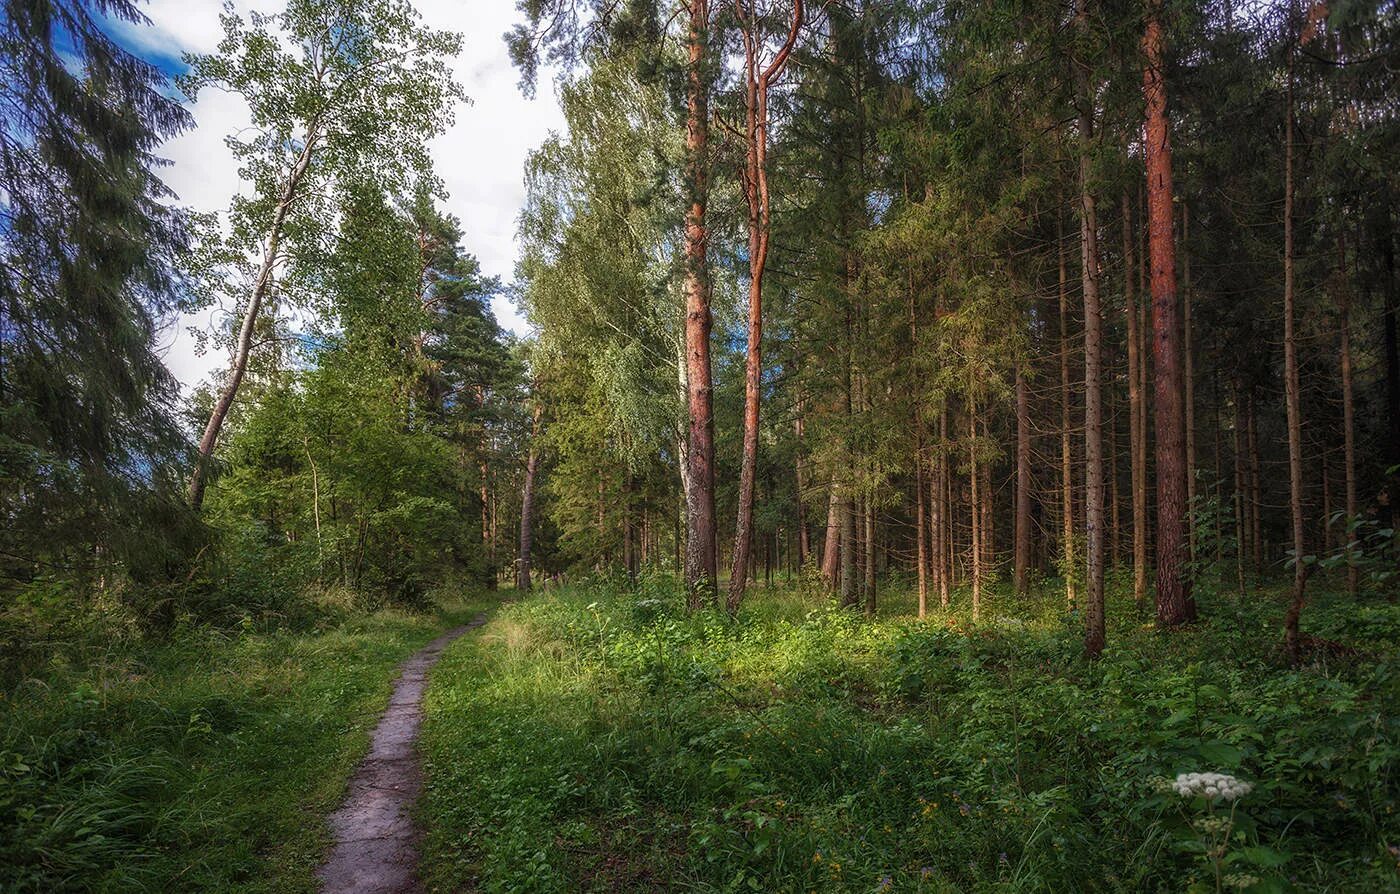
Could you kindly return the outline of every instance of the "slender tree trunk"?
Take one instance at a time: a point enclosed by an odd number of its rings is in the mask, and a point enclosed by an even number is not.
[[[1391,224],[1392,207],[1389,201],[1389,190],[1386,190],[1385,219],[1380,248],[1384,259],[1386,276],[1383,291],[1382,334],[1382,348],[1384,359],[1385,395],[1388,422],[1387,429],[1387,446],[1384,452],[1386,467],[1400,466],[1400,294],[1400,283],[1397,279],[1393,230]],[[1382,520],[1390,527],[1395,528],[1400,501],[1400,480],[1390,475],[1389,488],[1389,504],[1382,512]]]
[[[1353,378],[1353,366],[1350,325],[1350,285],[1347,262],[1345,236],[1338,235],[1338,284],[1337,301],[1339,317],[1340,365],[1343,405],[1343,440],[1344,454],[1345,522],[1343,526],[1344,543],[1349,544],[1354,540],[1353,528],[1358,516],[1355,452],[1355,436]],[[1349,595],[1355,599],[1359,588],[1359,576],[1355,560],[1348,547],[1347,590]]]
[[[685,573],[689,607],[694,610],[716,599],[718,559],[715,512],[714,435],[710,346],[712,319],[709,296],[707,203],[709,157],[707,59],[710,21],[709,0],[689,0],[690,17],[687,30],[686,115],[686,184],[688,201],[684,229],[686,317],[685,332],[689,425],[687,454],[691,484],[687,497],[687,534]]]
[[[976,402],[972,395],[973,380],[969,379],[968,419],[969,497],[968,501],[970,520],[970,550],[969,567],[971,579],[972,619],[976,623],[980,618],[982,577],[981,534],[982,526],[980,522],[981,510],[979,498],[979,468],[977,450]]]
[[[1140,611],[1146,604],[1147,559],[1147,493],[1145,419],[1146,415],[1141,385],[1142,377],[1142,339],[1139,323],[1139,313],[1134,294],[1135,264],[1133,256],[1132,211],[1128,193],[1124,191],[1121,198],[1124,276],[1125,315],[1127,326],[1127,346],[1130,423],[1130,487],[1132,502],[1133,532],[1133,598]]]
[[[1193,564],[1197,561],[1197,495],[1196,470],[1197,466],[1192,308],[1192,297],[1189,240],[1189,206],[1182,203],[1182,299],[1184,410],[1185,427],[1189,554]]]
[[[1245,592],[1245,561],[1248,539],[1245,496],[1246,484],[1243,457],[1243,433],[1244,417],[1238,381],[1235,385],[1235,409],[1233,439],[1234,511],[1236,542],[1236,565],[1238,594],[1243,596]]]
[[[1097,208],[1091,188],[1093,139],[1093,92],[1087,65],[1077,62],[1079,157],[1081,273],[1084,311],[1085,415],[1085,510],[1086,545],[1085,654],[1097,659],[1105,645],[1104,567],[1105,539],[1103,439],[1102,434],[1102,329],[1100,293]],[[1087,0],[1077,0],[1076,26],[1087,33]]]
[[[1061,430],[1061,551],[1067,604],[1073,609],[1077,597],[1075,581],[1076,559],[1074,545],[1071,400],[1071,387],[1070,382],[1067,267],[1062,233],[1057,225],[1058,290],[1060,339],[1059,352],[1061,386],[1060,390]]]
[[[1031,557],[1032,522],[1031,517],[1031,444],[1029,398],[1028,389],[1022,365],[1017,366],[1015,381],[1016,423],[1017,427],[1016,468],[1016,505],[1014,531],[1014,590],[1019,595],[1024,595],[1028,589],[1028,575]]]
[[[633,504],[634,484],[630,472],[624,472],[623,483],[623,554],[624,564],[630,584],[635,586],[638,577],[639,565],[637,558],[637,532],[634,523],[634,508]]]
[[[786,42],[767,67],[763,67],[760,58],[762,41],[752,1],[739,0],[735,8],[741,11],[741,31],[745,48],[746,76],[747,166],[744,187],[749,209],[748,230],[750,271],[743,441],[738,513],[726,607],[731,615],[737,612],[744,594],[753,536],[754,481],[756,472],[762,369],[762,287],[769,247],[771,212],[767,175],[768,96],[771,80],[781,72],[789,57],[803,20],[803,0],[795,0],[792,25]]]
[[[864,533],[864,585],[865,611],[867,615],[873,617],[876,609],[876,589],[877,533],[875,515],[871,498],[867,496],[863,501]]]
[[[984,581],[994,573],[997,562],[995,519],[994,505],[995,497],[995,490],[992,484],[992,463],[988,461],[982,463],[982,498],[981,509],[982,515],[981,548],[983,559]],[[981,424],[981,432],[985,443],[990,443],[991,436],[985,417]]]
[[[794,423],[794,431],[797,448],[795,463],[795,472],[797,491],[796,495],[797,553],[797,565],[800,569],[806,564],[811,554],[811,545],[806,517],[805,499],[808,483],[803,455],[805,436],[804,405],[800,396],[797,402]]]
[[[1257,584],[1262,580],[1264,560],[1264,553],[1262,533],[1262,519],[1263,505],[1261,481],[1261,463],[1257,435],[1257,413],[1251,396],[1247,401],[1247,427],[1246,432],[1248,444],[1250,488],[1251,522],[1251,555]]]
[[[1154,344],[1157,499],[1156,557],[1157,619],[1160,626],[1171,627],[1194,620],[1196,613],[1187,566],[1187,479],[1178,306],[1176,280],[1172,198],[1172,160],[1165,80],[1165,40],[1161,18],[1162,0],[1149,0],[1143,43],[1145,62],[1143,71],[1144,93],[1147,110],[1146,143],[1150,262]]]
[[[1285,395],[1288,444],[1290,499],[1293,557],[1293,586],[1291,602],[1285,617],[1285,651],[1295,662],[1300,656],[1301,648],[1299,626],[1301,612],[1306,600],[1307,566],[1302,560],[1306,553],[1305,524],[1303,513],[1303,486],[1300,389],[1295,327],[1293,202],[1294,198],[1294,52],[1290,47],[1287,76],[1285,121],[1284,252],[1284,284],[1283,307],[1285,374]]]
[[[1121,565],[1121,536],[1120,489],[1118,477],[1118,433],[1116,388],[1111,384],[1107,393],[1107,456],[1108,466],[1106,475],[1109,489],[1108,494],[1110,543],[1108,551],[1108,559],[1110,566],[1116,570]],[[1116,380],[1116,372],[1112,371],[1113,362],[1111,358],[1107,364],[1110,368],[1108,378],[1111,383]]]
[[[540,436],[542,429],[542,405],[536,404],[533,415],[531,438],[522,491],[519,551],[516,586],[520,591],[529,591],[531,587],[531,569],[532,529],[535,485],[541,456]]]
[[[247,370],[256,324],[280,262],[280,247],[288,214],[299,196],[300,187],[319,143],[319,125],[312,123],[301,151],[289,172],[274,210],[263,256],[243,318],[235,346],[233,362],[199,443],[196,463],[192,471],[188,489],[188,502],[197,511],[201,508],[207,483],[208,467],[223,424],[232,406]]]
[[[479,466],[480,479],[479,496],[481,503],[481,518],[483,547],[490,573],[490,588],[495,590],[497,579],[496,551],[491,522],[490,490],[489,485],[489,467],[484,451]]]
[[[949,605],[949,565],[947,557],[947,539],[946,531],[947,515],[946,444],[948,435],[947,412],[945,407],[940,410],[938,448],[934,451],[930,501],[930,544],[933,562],[933,584],[937,587],[941,608],[946,611]]]
[[[916,446],[914,459],[915,479],[916,524],[915,528],[917,579],[918,617],[923,620],[926,616],[929,590],[927,542],[926,534],[927,518],[926,506],[927,496],[924,488],[925,478],[920,449]]]
[[[837,589],[840,564],[841,532],[841,504],[838,496],[837,479],[833,476],[829,492],[826,528],[821,574],[829,589],[833,591]]]
[[[479,496],[481,505],[480,518],[482,529],[482,543],[489,573],[489,588],[494,590],[498,582],[498,570],[496,564],[496,549],[491,521],[491,511],[489,467],[489,436],[484,426],[478,446]],[[485,387],[479,385],[476,390],[477,408],[484,411],[487,399]],[[422,350],[421,342],[417,349],[420,354]]]

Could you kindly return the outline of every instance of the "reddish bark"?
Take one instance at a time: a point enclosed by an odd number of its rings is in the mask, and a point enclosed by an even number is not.
[[[1157,622],[1166,628],[1193,621],[1197,614],[1187,570],[1187,478],[1181,364],[1180,324],[1176,280],[1172,198],[1172,159],[1165,79],[1165,39],[1161,17],[1162,0],[1150,0],[1143,40],[1144,57],[1143,86],[1147,111],[1146,132],[1146,163],[1148,210],[1148,238],[1152,316],[1157,481],[1156,596]]]
[[[710,14],[708,0],[691,0],[687,38],[686,177],[689,199],[684,225],[686,319],[685,327],[688,421],[687,459],[691,485],[687,493],[687,535],[684,571],[690,609],[698,609],[717,596],[717,545],[715,512],[714,437],[710,340],[712,321],[709,298],[707,205],[708,191],[708,85],[704,79]]]
[[[803,21],[803,0],[795,0],[791,27],[784,44],[766,67],[761,62],[762,39],[753,0],[735,0],[745,49],[747,162],[743,185],[748,207],[748,242],[750,269],[744,422],[738,511],[726,608],[732,614],[737,612],[746,588],[753,534],[753,508],[762,378],[762,287],[769,247],[771,209],[767,175],[768,99],[770,85],[786,66]]]

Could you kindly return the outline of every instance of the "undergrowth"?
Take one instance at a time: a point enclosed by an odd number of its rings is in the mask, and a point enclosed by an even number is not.
[[[1081,658],[1081,623],[1052,591],[1032,601],[995,593],[991,618],[976,627],[959,611],[916,621],[908,592],[883,593],[880,617],[871,620],[837,609],[812,583],[752,592],[736,622],[711,611],[688,617],[673,580],[652,577],[633,590],[611,581],[547,591],[503,609],[480,637],[453,645],[432,680],[426,721],[428,878],[433,890],[542,891],[692,890],[697,891],[1376,891],[1397,889],[1400,707],[1400,606],[1318,594],[1304,625],[1324,644],[1304,667],[1289,667],[1278,649],[1283,592],[1251,592],[1244,598],[1201,593],[1203,623],[1164,635],[1135,613],[1120,581],[1111,592],[1110,648],[1096,664]],[[1225,822],[1204,799],[1184,800],[1166,781],[1193,770],[1226,772],[1254,784]]]

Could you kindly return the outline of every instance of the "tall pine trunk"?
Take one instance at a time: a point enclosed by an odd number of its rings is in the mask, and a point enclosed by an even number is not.
[[[797,403],[797,410],[794,421],[794,433],[798,451],[795,460],[795,474],[797,490],[796,496],[797,552],[797,564],[799,568],[806,565],[811,553],[811,544],[806,516],[805,497],[808,485],[805,466],[802,454],[805,431],[803,413],[804,407],[800,397]]]
[[[1144,96],[1147,109],[1146,140],[1146,162],[1152,314],[1157,483],[1156,568],[1156,602],[1158,623],[1167,628],[1194,620],[1196,613],[1187,566],[1187,477],[1182,387],[1180,327],[1176,281],[1172,196],[1172,160],[1165,79],[1165,40],[1161,18],[1162,0],[1149,0],[1143,43],[1145,62],[1143,72]]]
[[[1017,366],[1015,380],[1016,430],[1016,501],[1014,519],[1013,575],[1015,592],[1021,596],[1027,592],[1032,543],[1031,494],[1031,444],[1029,394],[1022,363]]]
[[[1099,285],[1096,203],[1091,189],[1093,134],[1093,93],[1087,65],[1078,59],[1075,64],[1078,98],[1081,273],[1084,313],[1085,509],[1086,547],[1085,610],[1085,654],[1091,658],[1099,657],[1105,645],[1104,589],[1104,562],[1105,540],[1103,448],[1102,437],[1102,326]],[[1087,0],[1077,0],[1076,28],[1087,32]]]
[[[1076,560],[1074,542],[1071,401],[1068,322],[1068,298],[1067,267],[1062,234],[1057,226],[1058,290],[1059,325],[1060,399],[1061,421],[1060,429],[1061,453],[1061,552],[1067,604],[1073,608],[1077,599],[1075,577]]]
[[[709,149],[708,86],[706,72],[710,19],[709,0],[691,0],[686,40],[687,59],[686,88],[686,184],[688,201],[684,225],[685,291],[686,301],[685,334],[687,376],[688,438],[687,460],[690,468],[690,486],[687,492],[687,533],[685,572],[689,608],[696,609],[716,599],[718,559],[715,505],[714,436],[710,342],[712,319],[709,293],[707,212]]]
[[[1300,615],[1305,604],[1308,569],[1303,559],[1306,554],[1305,520],[1303,513],[1303,486],[1300,388],[1295,325],[1294,221],[1293,216],[1294,194],[1294,83],[1295,51],[1289,47],[1285,107],[1284,236],[1283,262],[1284,266],[1283,313],[1285,372],[1285,390],[1293,561],[1293,578],[1292,597],[1285,618],[1285,651],[1295,661],[1301,656]]]
[[[1196,526],[1198,500],[1197,495],[1196,472],[1197,463],[1193,342],[1191,274],[1189,246],[1189,206],[1182,203],[1182,309],[1184,409],[1186,456],[1189,555],[1194,565],[1197,559]]]
[[[972,621],[980,620],[982,581],[981,507],[979,497],[979,481],[980,475],[977,451],[977,409],[972,389],[975,383],[969,378],[969,394],[967,411],[968,423],[969,495],[968,501],[970,520],[970,550],[969,567],[971,583]]]
[[[1130,427],[1130,489],[1132,502],[1133,534],[1133,595],[1136,606],[1141,610],[1146,604],[1147,570],[1147,495],[1145,413],[1144,393],[1141,386],[1143,362],[1142,351],[1142,337],[1134,286],[1136,274],[1133,250],[1132,211],[1129,196],[1125,189],[1121,197],[1124,270],[1125,315],[1127,327],[1127,345]]]
[[[1344,485],[1344,544],[1353,541],[1353,527],[1358,514],[1355,454],[1353,372],[1350,325],[1350,284],[1348,276],[1345,235],[1338,235],[1338,285],[1337,300],[1339,319],[1340,361],[1343,407]],[[1354,558],[1348,553],[1347,574],[1347,590],[1354,599],[1359,589],[1359,576]]]

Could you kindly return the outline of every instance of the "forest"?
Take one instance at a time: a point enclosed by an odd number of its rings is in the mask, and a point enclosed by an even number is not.
[[[1400,891],[1400,105],[1400,5],[1386,0],[464,0],[294,0],[190,2],[179,13],[218,33],[206,52],[158,50],[157,1],[0,0],[0,891],[1248,891]],[[466,107],[476,4],[514,6],[510,31],[489,36],[518,79],[511,102],[557,102],[561,123],[522,160],[512,275],[488,273],[477,253],[489,237],[456,215],[448,183],[483,176],[437,147]],[[201,110],[232,97],[248,119],[222,137],[238,183],[216,212],[193,207],[167,184],[169,142],[207,125]],[[207,362],[199,381],[176,377],[165,348],[179,329]]]

